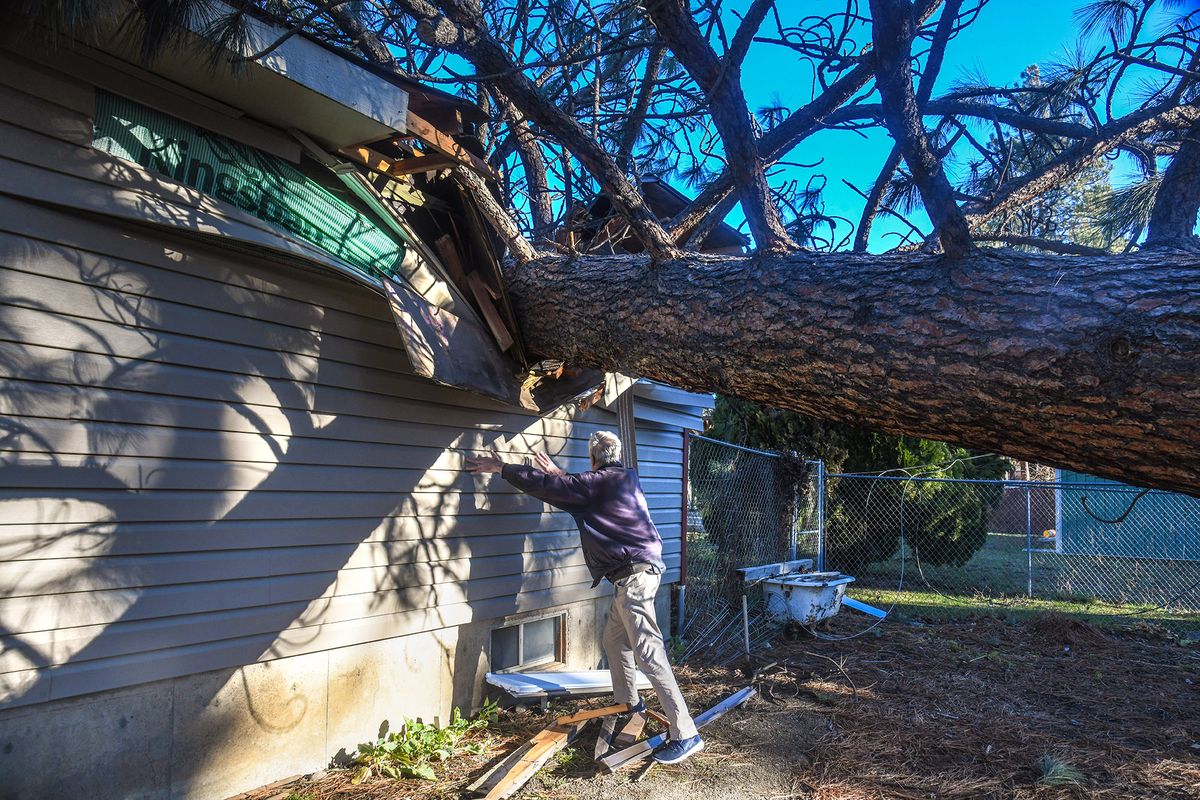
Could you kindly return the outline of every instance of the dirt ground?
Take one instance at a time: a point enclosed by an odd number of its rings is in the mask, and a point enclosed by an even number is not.
[[[931,625],[887,624],[864,636],[839,643],[808,638],[779,643],[756,659],[733,668],[679,668],[680,680],[694,710],[705,708],[754,679],[760,695],[704,730],[707,749],[682,765],[605,775],[590,760],[597,725],[590,728],[518,794],[517,798],[700,800],[742,798],[837,800],[956,798],[1200,798],[1200,649],[1147,625],[1115,633],[1058,615],[1017,623],[988,618]],[[313,800],[454,799],[486,766],[546,725],[552,715],[508,711],[490,732],[491,748],[487,755],[457,759],[436,782],[379,780],[352,787],[346,772],[332,772],[258,796]]]

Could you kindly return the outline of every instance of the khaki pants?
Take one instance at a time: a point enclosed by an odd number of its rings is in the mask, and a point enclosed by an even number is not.
[[[654,601],[662,576],[654,571],[643,571],[620,580],[614,584],[614,596],[603,633],[603,643],[612,676],[615,702],[636,704],[638,700],[635,666],[645,674],[655,691],[670,723],[670,738],[683,739],[696,735],[697,731],[670,666],[661,632],[656,620]]]

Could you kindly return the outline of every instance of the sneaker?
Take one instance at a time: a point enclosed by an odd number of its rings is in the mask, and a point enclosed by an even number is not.
[[[671,740],[654,754],[653,759],[657,762],[663,764],[676,764],[703,750],[704,742],[698,734],[690,738],[679,740]]]

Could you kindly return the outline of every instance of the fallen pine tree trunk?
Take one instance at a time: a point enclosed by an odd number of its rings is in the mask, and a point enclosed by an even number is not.
[[[724,393],[778,407],[891,432],[942,440],[1129,482],[1200,495],[1200,256],[1187,250],[1163,249],[1116,256],[1046,256],[982,249],[956,261],[921,254],[799,254],[744,257],[697,255],[657,264],[642,256],[547,256],[507,269],[508,288],[530,349],[541,356],[663,381],[683,388]]]

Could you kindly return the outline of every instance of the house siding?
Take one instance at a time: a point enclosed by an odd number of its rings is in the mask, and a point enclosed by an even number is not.
[[[546,448],[568,469],[585,467],[586,436],[616,422],[606,411],[536,418],[403,373],[403,348],[378,296],[361,286],[241,260],[237,270],[275,293],[238,287],[214,294],[209,264],[231,268],[231,256],[188,242],[178,262],[163,254],[181,245],[138,231],[139,249],[156,248],[162,260],[78,249],[63,242],[97,240],[101,223],[37,208],[47,228],[60,232],[53,243],[5,229],[0,240],[0,369],[6,381],[3,508],[0,623],[7,632],[0,670],[51,683],[50,698],[114,687],[136,673],[143,680],[170,677],[188,669],[182,648],[207,665],[218,649],[230,665],[260,659],[262,638],[315,627],[302,645],[270,649],[274,657],[338,646],[594,597],[571,519],[495,480],[464,473],[463,455],[495,448],[521,453]],[[679,435],[643,422],[637,431],[644,490],[663,535],[672,571],[678,564]],[[18,200],[2,199],[0,217],[27,220],[32,214],[3,214]],[[112,659],[103,670],[88,662]]]
[[[491,627],[530,615],[566,613],[568,664],[595,668],[607,586],[591,587],[573,519],[515,491],[497,478],[466,474],[463,457],[493,449],[517,459],[545,449],[567,470],[587,468],[587,436],[616,426],[616,415],[600,408],[537,417],[413,376],[385,301],[362,282],[280,261],[280,254],[309,258],[314,253],[252,219],[91,151],[86,85],[22,62],[42,88],[58,85],[65,105],[0,86],[0,600],[0,775],[0,798],[81,794],[94,797],[224,797],[287,775],[320,768],[340,751],[374,736],[382,719],[440,715],[477,701]],[[668,583],[679,579],[682,423],[699,419],[686,394],[649,390],[636,435],[640,470],[651,513],[664,539]],[[59,770],[62,737],[91,721],[96,727],[75,766]],[[215,231],[272,250],[257,257],[210,242]]]
[[[1141,495],[1143,490],[1111,480],[1061,469],[1058,475],[1064,486],[1057,491],[1058,547],[1060,552],[1071,555],[1190,561],[1200,561],[1200,500],[1180,494],[1154,490]]]

